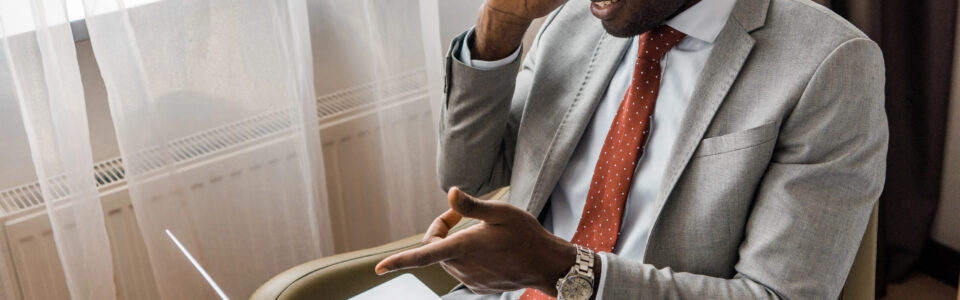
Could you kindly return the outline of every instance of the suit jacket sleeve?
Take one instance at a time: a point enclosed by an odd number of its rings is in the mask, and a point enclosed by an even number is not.
[[[519,123],[525,101],[529,88],[535,62],[535,51],[530,51],[519,73],[520,59],[507,65],[489,70],[483,70],[467,66],[458,58],[464,40],[473,29],[454,39],[446,59],[447,71],[444,103],[441,112],[439,131],[438,174],[442,187],[446,190],[456,185],[469,194],[478,195],[486,193],[509,184]]]
[[[759,186],[740,249],[735,278],[727,279],[674,271],[607,254],[606,279],[603,295],[610,299],[674,299],[697,298],[740,299],[769,298],[821,299],[837,299],[850,269],[873,208],[883,188],[888,137],[887,123],[884,108],[884,73],[882,56],[876,44],[864,38],[854,38],[843,43],[824,59],[810,80],[793,110],[782,123],[774,156]]]

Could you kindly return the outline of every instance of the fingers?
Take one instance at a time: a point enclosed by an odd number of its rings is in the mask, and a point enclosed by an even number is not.
[[[452,187],[448,193],[448,199],[451,209],[456,212],[465,217],[473,218],[482,220],[492,224],[496,224],[509,219],[509,215],[512,207],[508,204],[503,202],[487,200],[481,200],[466,194],[456,187]]]
[[[452,227],[459,223],[462,218],[462,216],[456,212],[449,209],[434,220],[426,232],[421,242],[425,245],[442,239],[446,237]]]
[[[388,257],[381,261],[375,268],[375,272],[379,275],[393,271],[411,268],[428,266],[441,261],[451,259],[457,257],[457,253],[456,249],[459,239],[444,239],[420,247],[395,254]]]

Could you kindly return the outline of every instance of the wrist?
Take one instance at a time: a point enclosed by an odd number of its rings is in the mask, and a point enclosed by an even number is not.
[[[473,43],[471,45],[471,52],[474,59],[490,61],[502,59],[510,55],[519,47],[522,42],[523,36],[530,25],[532,20],[504,12],[491,7],[485,4],[482,7],[475,31]]]
[[[566,275],[570,270],[572,266],[576,263],[578,251],[576,245],[557,238],[560,243],[553,255],[550,255],[551,261],[542,268],[541,278],[534,287],[550,296],[557,297],[557,292],[556,285],[558,280]]]
[[[603,267],[601,262],[602,260],[599,253],[595,252],[594,254],[594,262],[593,270],[594,274],[593,289],[593,294],[590,298],[591,300],[596,299],[599,292],[599,284],[601,280],[602,272]]]
[[[598,264],[598,257],[595,252],[588,248],[576,245],[578,252],[576,260],[574,264],[570,269],[567,274],[558,280],[556,286],[558,299],[575,300],[587,300],[595,297],[595,291],[594,289],[596,281],[595,273],[596,271],[594,267]]]

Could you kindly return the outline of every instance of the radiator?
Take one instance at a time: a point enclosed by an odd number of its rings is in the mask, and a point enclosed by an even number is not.
[[[0,237],[0,252],[4,264],[0,266],[0,279],[5,291],[0,291],[4,299],[69,299],[69,294],[56,250],[51,227],[43,202],[38,182],[0,192],[0,207],[2,223]],[[124,180],[124,170],[119,158],[99,162],[93,167],[104,209],[108,234],[111,238],[118,292],[122,299],[157,299],[153,279],[141,233],[136,223]]]
[[[423,69],[385,79],[378,85],[368,84],[318,97],[317,102],[331,225],[337,252],[349,251],[385,243],[398,237],[423,230],[434,212],[421,212],[423,221],[403,227],[389,226],[390,208],[383,200],[392,193],[412,193],[422,195],[438,192],[436,185],[424,184],[407,186],[392,192],[384,186],[371,186],[363,183],[382,180],[384,154],[380,150],[379,143],[390,140],[381,135],[381,128],[386,128],[388,135],[396,136],[400,132],[422,132],[403,136],[414,140],[409,142],[428,146],[399,154],[410,158],[408,164],[429,166],[430,173],[409,175],[432,177],[436,151],[434,136],[423,131],[436,129],[430,110]],[[38,183],[0,190],[0,299],[65,299],[68,293]],[[144,241],[137,223],[124,178],[128,167],[149,171],[151,165],[125,166],[119,157],[96,163],[94,170],[105,214],[107,231],[111,241],[118,292],[121,299],[157,299],[157,292]],[[257,143],[243,147],[277,147],[275,135],[282,134],[288,125],[272,117],[285,112],[270,112],[261,116],[225,126],[242,130],[231,131],[221,128],[211,130],[174,142],[174,156],[187,160],[197,157],[215,155],[218,159],[204,159],[212,163],[229,163],[229,157],[239,143]],[[280,154],[259,167],[247,167],[247,171],[265,171],[283,169],[288,156]],[[195,186],[215,186],[208,176],[184,176]],[[376,102],[376,88],[386,89],[389,98]],[[380,127],[370,120],[380,118],[390,123]]]
[[[336,249],[337,253],[367,248],[424,231],[431,220],[444,210],[446,202],[436,180],[436,125],[431,112],[425,74],[421,69],[391,78],[382,87],[392,96],[379,103],[367,103],[349,99],[373,99],[374,86],[368,85],[345,91],[318,103],[321,120],[320,133],[327,179],[327,190]],[[391,205],[390,198],[408,199],[417,197],[439,204],[440,208],[411,205],[397,207]],[[403,222],[404,226],[397,226],[396,216],[408,216],[414,222]],[[390,165],[399,170],[385,169],[384,160],[391,160]],[[389,147],[394,142],[417,147]],[[393,185],[383,184],[386,176],[393,176],[390,181]],[[383,153],[384,142],[391,151]],[[397,179],[411,179],[406,182]]]

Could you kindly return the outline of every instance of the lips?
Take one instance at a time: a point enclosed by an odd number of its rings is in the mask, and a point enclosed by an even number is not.
[[[591,0],[591,11],[593,15],[599,19],[604,20],[608,20],[612,18],[617,10],[620,8],[622,0]]]
[[[594,4],[601,8],[603,8],[613,3],[620,2],[617,0],[606,0],[602,1],[592,1]]]

